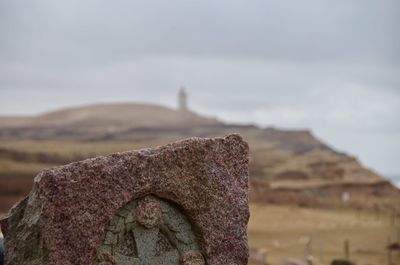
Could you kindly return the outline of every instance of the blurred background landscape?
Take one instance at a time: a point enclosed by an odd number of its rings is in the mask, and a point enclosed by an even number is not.
[[[387,249],[400,243],[400,48],[400,3],[394,0],[374,1],[227,1],[93,1],[19,1],[3,0],[0,4],[0,213],[5,214],[12,205],[29,193],[35,176],[42,169],[110,153],[157,146],[188,137],[215,137],[238,132],[250,145],[250,208],[249,239],[253,264],[305,264],[307,259],[314,264],[330,264],[333,259],[346,259],[361,264],[400,264],[400,251]]]

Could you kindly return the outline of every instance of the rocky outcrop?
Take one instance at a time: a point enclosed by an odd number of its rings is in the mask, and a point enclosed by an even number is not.
[[[149,248],[175,261],[167,264],[175,264],[176,259],[183,264],[201,264],[218,265],[223,264],[242,265],[247,264],[248,255],[247,234],[247,224],[249,216],[248,199],[248,145],[237,135],[231,135],[224,138],[205,139],[193,138],[157,148],[131,151],[98,157],[42,171],[35,179],[34,187],[29,196],[12,209],[6,218],[2,219],[0,223],[5,236],[6,265],[47,265],[70,265],[115,264],[115,260],[147,261],[143,264],[159,264],[151,250],[152,263],[148,259]]]

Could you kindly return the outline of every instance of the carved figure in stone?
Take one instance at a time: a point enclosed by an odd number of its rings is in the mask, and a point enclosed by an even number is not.
[[[151,195],[146,196],[146,197],[134,200],[118,211],[107,229],[102,242],[98,249],[98,256],[95,265],[159,265],[163,264],[167,265],[205,265],[200,245],[192,228],[187,218],[172,204],[168,202]]]

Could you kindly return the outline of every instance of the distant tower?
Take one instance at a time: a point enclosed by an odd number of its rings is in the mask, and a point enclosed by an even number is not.
[[[187,94],[184,87],[181,87],[178,94],[178,107],[179,111],[183,112],[187,112],[188,111],[187,102]]]

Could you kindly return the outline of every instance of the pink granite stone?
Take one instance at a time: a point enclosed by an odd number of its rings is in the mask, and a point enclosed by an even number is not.
[[[156,227],[161,221],[162,216],[160,204],[155,200],[150,197],[147,197],[139,201],[137,208],[135,210],[135,214],[137,217],[139,223],[149,229],[152,228]]]
[[[118,210],[131,201],[150,194],[174,203],[189,220],[198,238],[206,264],[213,265],[245,265],[248,259],[247,224],[249,216],[248,201],[248,146],[239,135],[230,135],[223,138],[204,139],[200,138],[192,138],[157,148],[131,151],[98,157],[42,171],[35,179],[34,188],[29,197],[16,206],[5,219],[0,221],[5,234],[6,264],[42,264],[65,265],[92,265],[96,258],[98,247],[107,227]],[[37,263],[25,262],[23,256],[29,252],[32,260],[41,261]],[[157,216],[144,216],[143,220],[150,222],[157,222]],[[21,242],[21,235],[25,235],[25,242]]]

